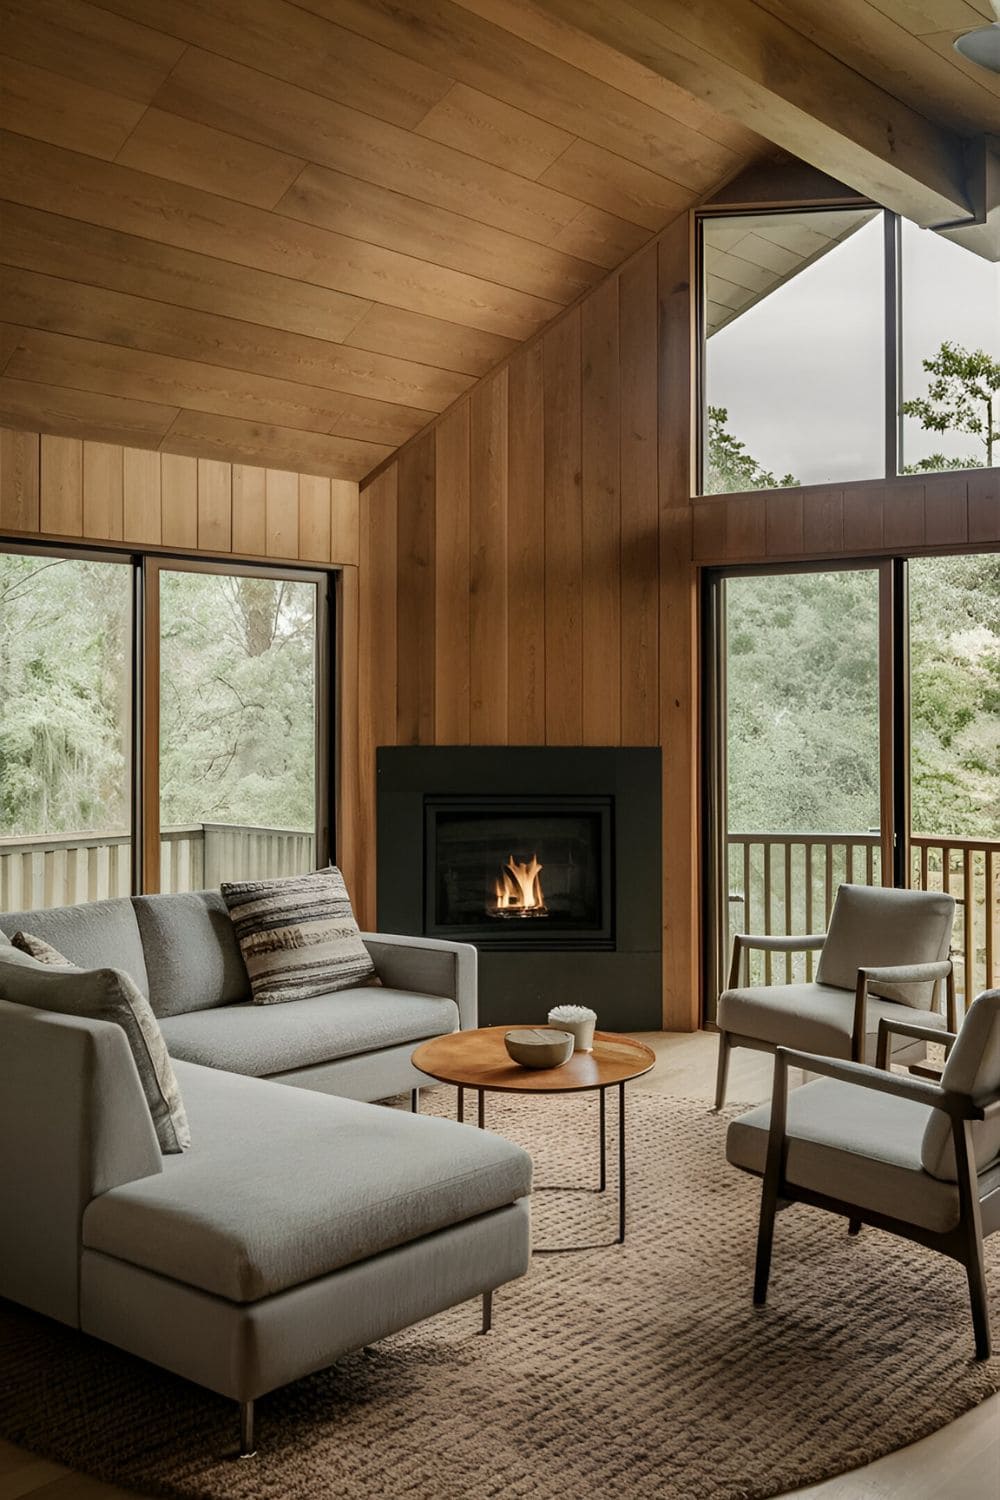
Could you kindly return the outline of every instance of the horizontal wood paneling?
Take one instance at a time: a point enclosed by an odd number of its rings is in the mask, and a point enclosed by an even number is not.
[[[0,428],[0,529],[6,536],[68,539],[262,560],[357,566],[359,557],[358,490],[357,483],[107,443]]]
[[[1000,543],[1000,472],[993,470],[950,471],[942,475],[902,476],[894,480],[807,487],[749,495],[703,497],[692,502],[694,526],[694,560],[700,564],[755,563],[780,560],[852,556],[897,550],[911,553]]]

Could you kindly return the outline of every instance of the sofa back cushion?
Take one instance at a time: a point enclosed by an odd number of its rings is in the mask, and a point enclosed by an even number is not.
[[[249,982],[229,913],[219,891],[202,891],[191,893],[140,896],[132,898],[149,976],[149,998],[154,1013],[161,1018],[248,1000],[250,996]]]
[[[839,887],[815,978],[818,983],[855,991],[858,967],[910,965],[945,960],[948,954],[955,908],[954,897],[937,892],[913,891],[845,884]],[[925,1011],[933,1008],[934,982],[907,984],[871,984],[872,993]]]
[[[81,969],[114,968],[126,973],[145,997],[149,998],[149,982],[140,933],[132,903],[127,897],[43,910],[0,913],[0,929],[9,939],[15,932],[24,930],[43,940],[63,954],[68,962]]]
[[[1000,989],[983,993],[976,999],[965,1018],[942,1075],[942,1088],[971,1096],[975,1104],[986,1104],[1000,1097]],[[925,1130],[921,1148],[921,1158],[924,1169],[936,1178],[955,1181],[957,1176],[952,1129],[949,1117],[939,1110],[934,1110]],[[989,1120],[972,1122],[971,1132],[977,1172],[982,1172],[1000,1157],[1000,1117]]]

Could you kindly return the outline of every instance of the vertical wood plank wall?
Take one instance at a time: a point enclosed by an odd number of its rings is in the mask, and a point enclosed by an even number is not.
[[[376,746],[397,744],[660,745],[663,753],[663,1025],[673,1030],[700,1024],[701,895],[699,782],[698,575],[701,566],[971,548],[1000,544],[1000,476],[993,470],[720,497],[693,498],[692,219],[684,214],[528,345],[523,346],[362,485],[359,620],[360,842],[374,849],[374,758]],[[367,922],[375,920],[375,870],[368,861],[362,901]]]
[[[0,428],[0,537],[57,540],[259,562],[298,563],[342,570],[337,626],[340,741],[338,773],[338,856],[350,884],[363,885],[362,852],[357,839],[360,771],[358,756],[358,566],[360,549],[358,483],[44,434]]]
[[[695,571],[691,564],[689,444],[689,223],[686,215],[535,340],[486,377],[361,489],[360,644],[362,842],[374,848],[374,750],[394,744],[663,745],[665,758],[664,1025],[684,1029],[698,1025],[696,771],[692,713],[695,695]],[[365,915],[374,920],[374,870],[367,870]],[[663,579],[670,582],[672,610],[664,609]]]

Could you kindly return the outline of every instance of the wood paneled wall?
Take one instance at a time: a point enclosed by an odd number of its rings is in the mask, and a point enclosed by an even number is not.
[[[686,1029],[698,1024],[696,777],[695,570],[691,567],[689,436],[690,377],[689,226],[686,214],[553,326],[484,379],[361,489],[360,689],[362,714],[359,801],[366,827],[361,839],[374,848],[374,751],[379,744],[658,745],[664,746],[664,1025]],[[369,866],[362,901],[367,920],[374,920],[375,870]]]
[[[913,552],[983,547],[1000,544],[1000,470],[995,468],[903,477],[887,482],[859,482],[735,496],[707,497],[694,501],[694,561],[699,564],[753,563],[770,561],[852,556],[898,551]]]
[[[361,724],[357,776],[360,846],[374,848],[375,749],[392,744],[561,744],[660,745],[663,753],[663,1024],[670,1029],[696,1028],[700,1019],[700,960],[698,576],[701,565],[818,559],[892,551],[956,550],[1000,543],[1000,494],[996,469],[692,500],[693,363],[690,223],[685,214],[536,339],[518,350],[362,485],[359,622]],[[375,868],[367,860],[360,900],[367,921],[375,921]]]
[[[358,566],[358,486],[355,482],[72,438],[0,428],[0,535],[58,539],[287,562]]]

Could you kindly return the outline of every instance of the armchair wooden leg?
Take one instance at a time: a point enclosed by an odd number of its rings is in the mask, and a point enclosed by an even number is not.
[[[976,1359],[982,1361],[987,1360],[991,1353],[991,1334],[982,1244],[978,1241],[966,1264],[975,1341]]]
[[[788,1082],[788,1069],[783,1050],[779,1048],[775,1057],[774,1079],[771,1103],[766,1163],[762,1186],[760,1215],[756,1253],[753,1301],[755,1305],[764,1305],[766,1298],[770,1271],[775,1219],[780,1200],[785,1161]]]
[[[763,1305],[766,1301],[773,1244],[775,1219],[778,1205],[776,1192],[765,1177],[762,1189],[761,1207],[756,1252],[753,1299],[754,1305]]]
[[[731,1045],[728,1032],[719,1030],[719,1045],[716,1087],[714,1108],[717,1113],[724,1105],[727,1085]]]
[[[988,1359],[992,1350],[983,1247],[983,1236],[975,1161],[970,1120],[953,1118],[952,1127],[960,1202],[960,1222],[965,1242],[963,1259],[966,1269],[969,1290],[977,1360]]]

